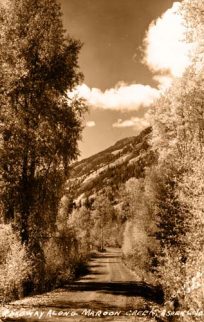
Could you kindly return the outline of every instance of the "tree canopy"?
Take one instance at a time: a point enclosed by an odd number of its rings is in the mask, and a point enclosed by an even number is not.
[[[63,180],[63,174],[67,175],[69,163],[77,157],[78,153],[77,143],[82,129],[81,122],[81,116],[84,110],[84,105],[81,100],[69,98],[68,93],[82,80],[83,76],[79,71],[78,56],[81,46],[80,41],[75,40],[65,33],[62,23],[62,16],[59,4],[52,0],[13,0],[8,2],[8,6],[1,9],[0,67],[1,79],[0,101],[1,107],[0,117],[1,127],[1,165],[4,212],[6,220],[18,220],[23,241],[28,241],[28,219],[33,212],[37,216],[41,216],[43,207],[53,208],[53,201],[58,198],[59,188]]]

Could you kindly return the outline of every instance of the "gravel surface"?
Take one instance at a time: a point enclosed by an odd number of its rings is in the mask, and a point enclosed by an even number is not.
[[[145,321],[155,322],[155,320],[149,312],[154,306],[154,302],[158,297],[156,290],[152,287],[138,280],[134,272],[130,271],[122,262],[121,257],[121,253],[119,249],[108,249],[103,253],[98,253],[89,261],[89,273],[77,281],[71,283],[59,289],[41,295],[29,297],[11,303],[1,308],[0,314],[2,321],[31,322],[41,321],[46,322],[53,322],[57,321],[64,322],[88,322],[86,321],[95,322],[109,321],[122,322],[126,321],[131,322],[136,321],[147,322]]]

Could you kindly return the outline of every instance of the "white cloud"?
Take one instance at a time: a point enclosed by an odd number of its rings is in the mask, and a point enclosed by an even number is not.
[[[153,79],[158,82],[159,85],[158,85],[162,92],[163,91],[164,91],[170,87],[173,81],[173,77],[170,75],[156,75],[152,77],[154,78]]]
[[[85,84],[78,86],[74,93],[83,98],[87,100],[88,104],[93,107],[105,109],[118,110],[126,110],[133,111],[137,110],[141,107],[148,107],[160,96],[159,90],[147,85],[135,84],[128,85],[121,83],[114,88],[108,89],[103,92],[99,89],[95,88],[90,88]]]
[[[120,82],[113,88],[105,90],[104,92],[97,88],[90,88],[85,84],[78,86],[72,94],[84,98],[91,107],[113,110],[121,110],[136,111],[142,107],[150,107],[161,94],[165,90],[170,87],[174,77],[180,77],[186,68],[190,63],[189,55],[192,45],[185,43],[184,38],[185,28],[182,22],[182,18],[179,13],[180,3],[175,1],[171,9],[169,9],[159,18],[151,23],[145,37],[144,42],[145,48],[143,61],[153,73],[153,79],[158,82],[158,88],[154,88],[148,85],[136,84],[130,84],[130,85]],[[126,120],[126,126],[132,126],[133,120]],[[118,126],[122,127],[122,123],[118,122]],[[135,55],[133,59],[137,59]]]
[[[86,127],[92,128],[96,126],[96,125],[95,121],[87,121],[86,123]]]
[[[172,8],[167,10],[162,16],[155,21],[151,23],[147,32],[146,37],[144,41],[145,47],[145,54],[144,61],[153,72],[165,74],[170,76],[177,77],[181,76],[185,69],[189,64],[190,60],[188,55],[192,45],[185,43],[184,38],[185,28],[182,22],[182,18],[179,12],[180,2],[175,2],[172,7]],[[164,78],[157,79],[162,83]]]
[[[116,122],[111,125],[115,128],[134,128],[132,129],[140,131],[142,130],[150,125],[150,124],[146,118],[145,119],[145,115],[144,118],[132,117],[131,118],[126,120],[118,119],[117,122]]]

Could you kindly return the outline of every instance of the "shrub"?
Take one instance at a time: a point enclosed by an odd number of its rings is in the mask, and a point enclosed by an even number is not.
[[[13,231],[11,225],[5,225],[1,224],[0,227],[0,289],[3,296],[3,301],[13,300],[11,299],[19,298],[24,295],[24,284],[29,278],[31,273],[30,269],[31,265],[25,247],[21,245],[20,239]]]

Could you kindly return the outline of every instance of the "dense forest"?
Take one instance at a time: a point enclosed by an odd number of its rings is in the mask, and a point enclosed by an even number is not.
[[[187,68],[182,77],[174,79],[171,85],[151,107],[151,126],[137,137],[118,142],[115,147],[87,160],[71,164],[78,156],[78,142],[81,135],[83,114],[86,110],[86,103],[78,98],[70,98],[68,93],[83,80],[83,75],[79,72],[78,59],[81,43],[66,35],[62,27],[60,6],[54,0],[11,0],[8,9],[2,7],[0,13],[1,27],[0,50],[1,87],[0,92],[1,112],[0,116],[1,146],[1,168],[0,285],[2,299],[6,301],[33,293],[37,293],[60,285],[74,278],[94,250],[104,251],[106,247],[121,247],[123,254],[123,261],[129,268],[135,271],[139,279],[162,288],[165,296],[164,306],[174,311],[202,310],[204,306],[204,140],[204,54],[203,44],[204,24],[204,4],[202,0],[183,0],[181,7],[181,14],[186,25],[186,41],[195,44],[191,52],[192,64]],[[174,321],[196,322],[196,316],[174,317]]]

